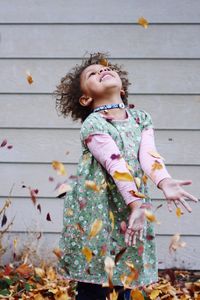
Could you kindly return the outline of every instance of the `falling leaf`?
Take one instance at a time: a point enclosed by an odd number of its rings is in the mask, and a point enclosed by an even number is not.
[[[159,159],[165,160],[158,152],[154,151],[148,151],[148,153],[152,156],[156,158],[161,158]]]
[[[176,213],[177,217],[181,217],[182,213],[181,208],[179,207],[176,208]]]
[[[6,213],[4,213],[1,224],[1,228],[2,227],[7,223],[7,216],[4,214]]]
[[[67,208],[66,211],[65,215],[66,213],[66,216],[73,216],[73,210],[71,208]]]
[[[144,184],[146,184],[148,179],[148,178],[145,174],[142,176],[142,180]]]
[[[142,256],[142,255],[144,251],[144,246],[142,245],[141,244],[138,248],[138,255],[141,256]]]
[[[12,149],[13,147],[13,145],[9,145],[8,144],[7,149]]]
[[[133,289],[132,291],[131,289],[130,295],[130,299],[133,300],[145,300],[145,299],[141,291],[137,289]]]
[[[38,203],[37,208],[41,214],[41,205],[39,204]]]
[[[47,213],[46,219],[47,221],[51,221],[51,218],[50,213]]]
[[[105,255],[107,251],[107,245],[105,244],[101,246],[100,255],[101,256],[105,256]]]
[[[125,247],[121,249],[119,253],[116,254],[115,259],[115,264],[117,264],[117,263],[123,255],[125,252],[127,248],[128,247]]]
[[[54,179],[52,176],[48,176],[50,177],[48,178],[51,183],[52,181],[53,183]]]
[[[138,24],[142,26],[146,29],[148,28],[148,24],[149,24],[147,20],[143,17],[140,17],[138,20]]]
[[[62,252],[60,248],[55,248],[54,250],[53,248],[53,253],[59,258],[63,257],[62,256]]]
[[[179,248],[182,248],[186,246],[186,243],[180,240],[180,235],[181,234],[177,233],[171,238],[170,246],[169,244],[169,250],[170,252],[175,251]]]
[[[39,190],[35,189],[37,190],[33,189],[32,190],[29,186],[29,190],[31,198],[31,199],[34,205],[35,205],[37,200],[36,196],[38,192],[37,191]]]
[[[131,109],[135,107],[135,105],[134,104],[130,104],[127,106]]]
[[[106,272],[107,273],[109,278],[112,278],[113,277],[113,273],[115,265],[114,261],[111,257],[107,256],[106,257],[104,261],[104,268]]]
[[[28,70],[27,73],[26,71],[27,77],[26,78],[29,84],[32,84],[34,82],[32,76]]]
[[[83,247],[82,249],[82,253],[84,254],[86,259],[89,264],[92,259],[93,255],[91,250],[87,247]]]
[[[62,176],[66,175],[66,171],[64,166],[63,163],[62,163],[58,161],[52,161],[52,167],[56,170],[58,174]]]
[[[4,139],[0,146],[0,147],[4,147],[7,143],[7,139]]]
[[[154,239],[154,236],[149,234],[147,234],[146,237],[146,239],[150,241]]]
[[[130,194],[135,197],[141,198],[145,198],[146,196],[143,194],[139,192],[132,190],[128,192],[130,193]]]
[[[85,186],[90,189],[94,191],[99,192],[100,190],[100,189],[96,184],[95,182],[90,180],[86,180],[85,182]]]
[[[118,292],[115,291],[115,289],[113,289],[112,293],[109,294],[109,299],[110,300],[117,300],[118,298]],[[106,298],[107,300],[108,300],[108,298]]]
[[[91,226],[91,229],[89,234],[88,239],[90,239],[94,237],[99,233],[102,228],[103,223],[102,220],[98,219],[96,219]]]
[[[159,170],[163,168],[163,166],[159,161],[155,160],[155,161],[152,165],[152,171]]]
[[[83,227],[79,224],[81,223],[76,223],[75,226],[82,234],[86,232],[84,230]]]
[[[22,264],[16,269],[16,273],[17,273],[24,277],[25,278],[31,277],[29,276],[33,274],[33,270],[29,265],[25,264]]]
[[[87,144],[91,142],[93,137],[94,136],[90,135],[84,140],[85,144]]]
[[[112,224],[111,222],[112,230],[114,230],[114,216],[112,211],[109,211],[109,216],[111,220]]]
[[[112,177],[117,180],[122,181],[132,181],[134,180],[133,176],[129,173],[125,172],[121,172],[115,171]]]
[[[138,177],[134,177],[134,180],[136,184],[137,188],[140,188],[141,184],[141,179]]]
[[[121,158],[121,154],[112,154],[110,158],[113,160],[118,159],[119,159]]]
[[[98,63],[104,66],[108,66],[108,60],[106,58],[102,58],[98,60],[100,61]]]
[[[69,185],[65,183],[64,183],[60,185],[58,189],[58,193],[57,197],[61,197],[60,198],[65,195],[66,195],[66,193],[72,190],[72,187]]]
[[[162,291],[156,289],[152,291],[149,296],[151,300],[153,300],[157,299],[157,298],[161,292]]]
[[[17,239],[14,239],[13,242],[14,249],[16,249],[17,245]]]
[[[159,223],[155,215],[149,210],[146,210],[145,208],[145,213],[146,219],[150,222],[156,222],[158,225]]]

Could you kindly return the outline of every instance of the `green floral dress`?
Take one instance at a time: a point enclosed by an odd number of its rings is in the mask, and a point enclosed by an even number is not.
[[[112,279],[114,285],[124,286],[124,277],[131,274],[130,262],[133,265],[138,275],[128,283],[131,288],[149,284],[158,280],[157,273],[157,265],[155,249],[155,239],[154,227],[151,222],[146,221],[143,236],[143,241],[137,241],[136,247],[127,247],[124,241],[124,233],[122,224],[127,223],[130,212],[113,179],[91,154],[84,142],[90,134],[99,133],[105,133],[111,135],[117,144],[123,157],[127,163],[132,169],[132,175],[141,179],[141,184],[137,190],[147,196],[141,200],[145,203],[151,203],[148,193],[147,178],[142,169],[138,158],[138,154],[141,137],[141,133],[143,129],[153,127],[151,116],[143,110],[131,109],[126,109],[128,117],[124,120],[109,120],[103,117],[101,113],[91,113],[83,123],[80,132],[82,147],[82,154],[80,158],[75,179],[72,185],[72,191],[68,192],[64,200],[63,229],[60,240],[59,246],[62,251],[62,255],[58,263],[58,271],[66,278],[78,281],[100,284],[106,283],[108,280],[107,274],[104,269],[104,261],[107,256],[111,257],[116,262]],[[96,185],[90,187],[85,183],[89,181],[95,182]],[[95,234],[95,224],[99,226]]]

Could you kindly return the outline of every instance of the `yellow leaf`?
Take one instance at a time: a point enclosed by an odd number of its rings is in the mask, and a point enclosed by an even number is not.
[[[111,223],[112,229],[113,231],[114,227],[114,216],[112,211],[109,211],[109,216],[111,220],[112,224]]]
[[[66,213],[66,216],[73,216],[73,210],[71,208],[67,208],[66,211],[65,215]]]
[[[109,299],[111,300],[117,300],[118,298],[118,294],[115,290],[115,288],[112,293],[110,293],[109,297],[110,295]],[[108,300],[108,298],[106,298],[107,300]]]
[[[63,163],[62,163],[58,161],[52,161],[52,167],[56,170],[58,174],[64,176],[62,175],[66,175],[65,167],[64,167]]]
[[[130,173],[126,172],[121,172],[115,171],[113,175],[113,178],[120,181],[133,181],[134,179],[132,175]]]
[[[98,63],[99,64],[103,65],[104,66],[108,66],[108,60],[105,58],[103,58],[99,60]]]
[[[157,298],[159,295],[161,291],[156,289],[152,291],[149,296],[151,300],[153,300],[157,299]]]
[[[146,29],[148,28],[148,24],[149,24],[147,20],[143,17],[141,17],[138,19],[138,23]]]
[[[136,184],[137,188],[140,188],[141,183],[141,179],[138,177],[134,177],[134,180]]]
[[[55,300],[71,300],[72,298],[68,296],[67,291],[62,292],[58,293],[58,295],[54,295]]]
[[[99,233],[102,228],[103,223],[102,220],[98,219],[96,219],[93,223],[91,227],[91,229],[89,234],[88,239],[90,239],[94,237]]]
[[[36,275],[37,275],[42,278],[45,277],[45,273],[44,269],[37,267],[34,268]]]
[[[157,222],[155,223],[160,224],[157,219],[155,215],[150,211],[145,209],[145,213],[146,219],[150,222]]]
[[[152,156],[156,158],[161,158],[159,159],[165,160],[158,152],[154,151],[148,151],[148,153]]]
[[[146,184],[148,179],[148,178],[145,174],[142,176],[142,180],[144,184]]]
[[[132,196],[142,198],[143,198],[147,197],[143,194],[139,192],[132,190],[128,192],[131,193]]]
[[[55,280],[57,277],[57,276],[54,269],[52,269],[54,268],[50,266],[46,272],[47,276],[47,280],[48,279],[51,281]]]
[[[84,254],[86,259],[88,263],[92,260],[93,254],[92,256],[92,251],[87,247],[83,247],[82,250],[83,255]]]
[[[93,190],[94,191],[99,192],[100,190],[100,189],[96,184],[95,182],[90,180],[86,180],[85,182],[85,186],[88,188]]]
[[[34,300],[45,300],[46,296],[45,298],[40,294],[42,293],[37,293],[39,294],[34,295]]]
[[[177,217],[181,217],[182,213],[181,208],[179,207],[176,208],[176,213]]]
[[[15,250],[17,246],[17,239],[14,239],[13,244]]]
[[[130,295],[130,299],[133,300],[144,300],[144,297],[141,291],[137,289],[135,289],[131,291]]]
[[[163,165],[158,161],[156,159],[152,166],[152,171],[158,170],[163,168]]]

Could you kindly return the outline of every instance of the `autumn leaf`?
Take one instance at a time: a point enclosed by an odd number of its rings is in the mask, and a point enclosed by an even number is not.
[[[148,221],[151,222],[156,222],[157,224],[161,224],[160,223],[157,219],[155,215],[149,210],[145,209],[144,213],[145,211],[145,216]]]
[[[180,207],[177,207],[176,209],[176,213],[177,217],[179,217],[180,218],[182,214],[182,211]]]
[[[114,230],[114,216],[112,211],[109,211],[109,216],[111,220],[112,223],[111,224],[112,230]]]
[[[125,262],[125,263],[129,268],[131,272],[131,273],[127,275],[128,274],[122,274],[120,277],[120,279],[122,283],[124,286],[124,288],[130,288],[130,286],[133,281],[138,279],[139,274],[137,270],[135,268],[133,264],[134,263],[132,263],[128,261]]]
[[[7,223],[7,216],[5,214],[4,212],[1,224],[1,228],[2,227]]]
[[[103,223],[102,220],[98,219],[97,219],[92,223],[90,232],[88,238],[89,239],[93,238],[94,237],[99,233],[102,228]]]
[[[115,259],[115,264],[117,264],[117,263],[123,255],[125,252],[127,248],[128,247],[126,247],[122,248],[119,252],[119,253],[116,254]]]
[[[95,182],[90,180],[86,180],[85,182],[85,186],[90,189],[94,191],[99,192],[100,190],[100,189],[96,184]]]
[[[79,224],[81,223],[76,223],[75,226],[82,234],[86,232],[84,230],[83,227]]]
[[[115,171],[113,175],[113,178],[120,181],[133,181],[134,179],[132,175],[130,173],[126,172],[121,172]]]
[[[106,254],[107,250],[107,245],[105,244],[101,246],[100,255],[100,256],[104,256]]]
[[[133,300],[145,300],[145,299],[141,291],[137,289],[133,289],[132,291],[131,289],[130,295],[130,299]]]
[[[62,197],[66,195],[66,193],[72,190],[71,186],[65,183],[64,183],[60,185],[58,189],[58,193],[57,197],[61,198]]]
[[[85,144],[87,144],[92,141],[92,137],[94,136],[90,135],[84,140]]]
[[[107,273],[109,278],[111,279],[113,276],[114,269],[115,265],[114,261],[111,257],[107,256],[104,261],[104,268],[106,272]]]
[[[6,146],[7,142],[7,139],[4,139],[1,144],[0,147],[2,147]]]
[[[115,289],[113,289],[112,293],[109,294],[109,300],[117,300],[118,298],[118,292],[115,291]],[[108,298],[105,299],[108,300]]]
[[[152,165],[152,171],[159,170],[163,168],[163,166],[159,161],[155,160],[155,161]]]
[[[38,194],[38,190],[36,189],[32,189],[29,187],[30,196],[33,203],[35,205],[37,200],[36,195]]]
[[[34,82],[32,76],[28,70],[26,73],[27,74],[26,78],[29,84],[32,84]]]
[[[146,29],[148,28],[148,24],[149,24],[147,20],[143,17],[140,17],[138,20],[138,24],[142,26]]]
[[[118,159],[119,159],[121,158],[121,154],[112,154],[110,158],[113,160]]]
[[[86,259],[89,264],[92,259],[93,255],[91,250],[87,247],[83,247],[82,249],[82,253],[84,254]]]
[[[55,181],[53,180],[55,179],[51,176],[49,176],[48,180],[51,182]]]
[[[158,152],[154,151],[148,151],[148,153],[152,156],[156,158],[161,158],[159,159],[165,160]]]
[[[176,234],[172,236],[170,243],[169,248],[170,253],[172,253],[172,251],[176,251],[178,248],[182,248],[186,246],[186,243],[180,240],[180,235],[181,234],[177,233]]]
[[[60,248],[55,248],[54,250],[53,248],[53,253],[59,258],[63,257],[62,256],[62,252]]]
[[[37,208],[41,214],[41,205],[39,204],[38,203]]]
[[[12,149],[13,147],[13,145],[9,145],[8,144],[7,149]]]
[[[138,177],[134,177],[134,180],[136,184],[137,188],[140,188],[141,184],[141,179]]]
[[[62,163],[58,161],[52,161],[52,167],[56,170],[58,174],[62,176],[66,175],[66,171],[64,166],[63,163]]]
[[[73,216],[73,210],[71,208],[67,208],[66,211],[65,215],[68,216]]]
[[[47,213],[46,218],[47,221],[51,221],[51,218],[50,213]]]
[[[156,289],[152,291],[149,296],[151,300],[153,300],[157,299],[157,298],[161,292],[160,290]]]
[[[101,59],[100,58],[98,63],[104,66],[108,66],[108,60],[104,58]]]
[[[33,273],[33,269],[31,268],[32,267],[26,264],[22,264],[15,270],[16,272],[17,273],[23,277],[26,278],[32,275]]]
[[[148,178],[145,174],[142,176],[142,180],[144,184],[147,184]]]
[[[143,198],[144,198],[147,196],[137,191],[132,190],[128,192],[134,197]]]
[[[141,256],[142,256],[142,255],[144,251],[144,246],[142,245],[141,244],[138,248],[138,255]]]

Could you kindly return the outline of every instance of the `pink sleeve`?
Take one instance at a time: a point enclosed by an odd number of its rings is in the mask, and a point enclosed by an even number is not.
[[[113,159],[110,157],[114,154],[116,155],[121,154],[117,145],[110,135],[101,133],[103,134],[98,134],[90,135],[90,138],[88,139],[87,146],[89,150],[96,159],[96,160],[100,162],[102,166],[106,169],[108,173],[112,176],[115,171],[124,172],[129,172],[125,161],[123,158],[117,159]],[[128,192],[132,190],[137,191],[138,191],[134,181],[120,181],[113,178],[114,181],[124,200],[127,205],[136,200],[141,200],[141,198],[135,197]]]
[[[155,183],[157,187],[160,181],[165,178],[171,178],[171,176],[168,172],[163,162],[163,159],[154,157],[149,153],[148,152],[150,151],[157,152],[157,150],[155,144],[154,135],[154,131],[153,127],[142,131],[142,136],[140,144],[139,153],[139,159],[141,166],[143,170],[150,179]],[[155,162],[156,161],[157,161],[160,168],[156,168],[155,170],[152,170],[152,166]]]

